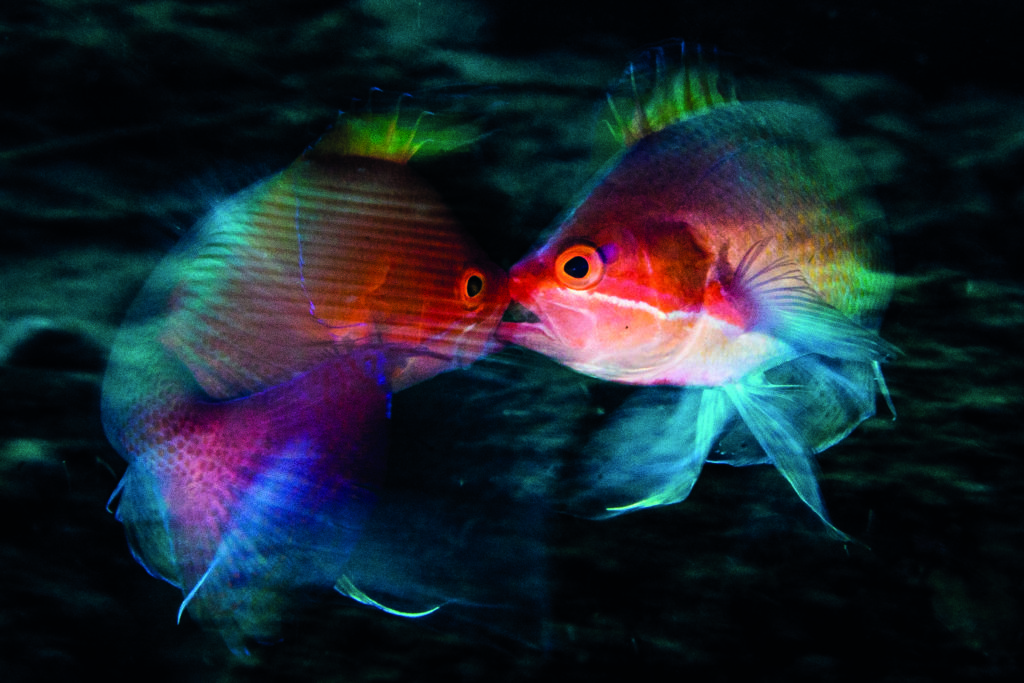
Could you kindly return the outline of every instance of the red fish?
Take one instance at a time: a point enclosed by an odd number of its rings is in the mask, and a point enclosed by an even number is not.
[[[115,343],[103,387],[102,410],[106,435],[130,466],[114,495],[134,556],[149,572],[183,590],[183,609],[221,632],[234,651],[244,654],[246,638],[273,638],[279,613],[291,590],[305,585],[331,587],[343,579],[344,567],[382,484],[389,394],[473,361],[487,350],[508,298],[505,276],[463,233],[436,194],[404,163],[420,148],[444,139],[438,131],[428,141],[417,128],[400,127],[397,118],[344,119],[288,168],[225,201],[198,224],[164,260],[145,285]]]
[[[595,463],[581,499],[600,502],[602,515],[680,501],[688,495],[705,461],[774,463],[808,505],[827,522],[814,473],[814,455],[840,440],[874,412],[876,387],[883,387],[879,365],[896,351],[876,333],[892,289],[881,219],[853,174],[853,159],[818,112],[782,101],[741,103],[718,90],[716,70],[705,64],[685,67],[668,76],[660,64],[649,74],[630,73],[634,96],[628,118],[620,118],[611,99],[621,151],[592,182],[589,191],[567,213],[545,244],[510,269],[510,290],[520,322],[502,322],[498,337],[547,355],[584,374],[627,384],[683,386],[672,406],[651,392],[635,394],[591,445]],[[637,77],[652,78],[649,94],[638,96]],[[754,454],[739,445],[747,438],[758,445]]]

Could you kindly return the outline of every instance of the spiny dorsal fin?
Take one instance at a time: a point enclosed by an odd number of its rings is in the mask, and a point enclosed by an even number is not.
[[[619,93],[608,92],[607,99],[612,119],[604,121],[616,141],[624,148],[628,148],[644,137],[691,117],[701,114],[713,108],[738,103],[732,84],[722,80],[717,63],[717,52],[712,51],[712,60],[706,60],[700,46],[687,51],[684,43],[679,42],[678,64],[666,64],[665,49],[660,47],[646,51],[642,59],[630,63],[619,83]]]
[[[444,153],[472,143],[481,137],[478,127],[470,123],[456,122],[428,111],[420,111],[416,115],[403,113],[401,106],[402,99],[412,95],[402,94],[398,99],[392,112],[381,114],[340,112],[335,125],[318,140],[304,155],[307,159],[331,156],[353,156],[380,159],[405,164],[415,155],[421,157]]]

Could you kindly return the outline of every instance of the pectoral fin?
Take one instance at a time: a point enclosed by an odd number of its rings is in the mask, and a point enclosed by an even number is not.
[[[297,442],[291,448],[274,456],[267,469],[258,475],[235,505],[230,521],[205,572],[190,582],[178,616],[187,608],[204,623],[217,627],[232,651],[245,655],[245,638],[264,640],[274,637],[279,617],[291,598],[290,589],[300,586],[330,586],[343,571],[375,499],[373,492],[356,482],[341,482],[328,486],[322,485],[313,475],[321,470],[319,455],[305,443]]]
[[[762,254],[769,241],[765,240],[752,246],[736,268],[730,290],[753,306],[755,313],[754,325],[785,341],[799,351],[847,360],[874,362],[887,361],[899,354],[899,350],[884,340],[875,332],[859,324],[826,302],[809,284],[795,263],[785,258],[769,261]]]

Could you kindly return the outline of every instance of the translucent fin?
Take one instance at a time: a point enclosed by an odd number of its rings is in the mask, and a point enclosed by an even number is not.
[[[814,458],[814,450],[807,442],[799,421],[801,407],[809,396],[801,387],[771,385],[752,377],[745,382],[727,385],[723,387],[745,423],[770,460],[789,482],[801,499],[837,534],[845,540],[847,536],[834,527],[829,520],[818,486]]]
[[[154,474],[147,466],[151,458],[136,458],[129,466],[108,503],[108,510],[117,498],[116,519],[124,525],[128,544],[134,558],[150,575],[180,587],[180,579],[178,575],[171,536],[167,524],[167,506],[159,491]]]
[[[794,424],[794,429],[811,452],[818,453],[841,441],[860,423],[874,415],[876,383],[873,363],[841,360],[809,354],[764,372],[765,381],[786,395],[787,418]],[[745,422],[740,421],[726,430],[708,461],[739,466],[772,463],[771,459],[760,446]]]
[[[737,467],[768,464],[772,464],[769,458],[742,419],[735,419],[726,427],[707,460],[711,464],[726,464]]]
[[[872,365],[874,372],[874,377],[880,391],[892,416],[894,421],[897,416],[896,410],[882,372],[880,363],[874,361]]]
[[[246,639],[267,640],[275,637],[280,616],[287,608],[294,589],[301,587],[330,587],[343,571],[375,499],[373,492],[356,482],[332,483],[310,480],[310,473],[322,471],[317,454],[307,451],[304,445],[296,445],[292,450],[275,457],[276,463],[259,475],[236,506],[231,526],[223,536],[209,567],[182,603],[204,623],[215,627],[234,651],[242,650]]]
[[[768,381],[778,386],[798,386],[802,390],[791,399],[797,402],[796,410],[790,412],[790,418],[805,444],[815,453],[825,450],[845,438],[862,422],[876,413],[876,387],[873,363],[836,359],[811,354],[764,373]]]
[[[598,518],[608,517],[639,509],[678,502],[688,496],[715,441],[735,412],[720,389],[696,388],[649,388],[636,391],[615,413],[604,428],[599,431],[587,445],[576,475],[568,473],[566,485],[569,491],[565,496],[567,511],[582,516]]]
[[[340,593],[361,603],[378,609],[392,615],[408,618],[418,618],[430,615],[442,607],[444,603],[438,605],[421,611],[403,611],[391,608],[375,600],[367,595],[353,583],[351,579],[347,576],[343,575],[335,584],[335,589]]]
[[[431,112],[413,109],[413,113],[403,113],[401,106],[404,95],[398,97],[392,113],[384,114],[365,113],[340,115],[333,128],[322,136],[306,153],[307,158],[331,156],[358,156],[380,159],[404,164],[415,155],[422,156],[444,154],[472,143],[481,137],[480,129],[472,123],[437,117]]]
[[[874,363],[807,354],[739,383],[716,388],[646,388],[635,391],[588,443],[578,462],[569,465],[563,472],[561,493],[554,497],[565,511],[584,517],[601,518],[684,500],[689,494],[705,462],[729,464],[735,466],[774,464],[801,498],[837,535],[847,538],[830,523],[817,483],[815,455],[845,438],[860,423],[874,414],[877,385]]]
[[[514,456],[471,451],[455,442],[451,451],[433,453],[413,441],[389,456],[389,480],[335,589],[357,601],[397,616],[420,619],[424,626],[506,644],[510,640],[542,648],[547,608],[545,526],[546,505],[538,496],[504,489],[499,482],[511,479],[520,463]],[[396,433],[403,430],[401,411],[396,411]]]
[[[752,246],[738,265],[730,288],[755,305],[756,325],[787,342],[799,351],[848,360],[869,362],[884,361],[894,357],[900,352],[873,331],[860,325],[826,302],[806,281],[795,263],[784,258],[765,263],[761,256],[769,242],[763,239]]]
[[[732,85],[720,77],[717,51],[711,50],[708,58],[699,44],[688,49],[681,41],[667,49],[660,46],[647,50],[635,61],[630,63],[625,72],[606,97],[611,117],[605,122],[614,139],[622,146],[628,148],[644,137],[712,109],[737,103],[737,99]]]

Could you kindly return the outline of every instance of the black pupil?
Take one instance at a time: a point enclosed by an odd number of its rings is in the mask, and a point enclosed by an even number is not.
[[[579,279],[585,277],[589,271],[589,265],[587,260],[581,256],[575,256],[567,261],[563,267],[565,273],[574,278]]]
[[[469,297],[476,297],[483,289],[483,279],[475,274],[468,279],[466,286],[466,290]]]

